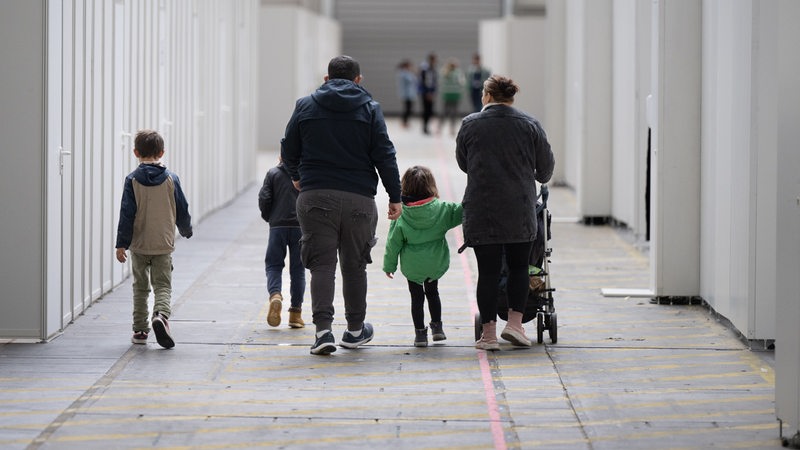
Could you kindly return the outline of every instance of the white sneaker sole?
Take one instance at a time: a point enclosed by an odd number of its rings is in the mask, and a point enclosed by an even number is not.
[[[277,327],[281,322],[281,318],[282,300],[270,300],[269,310],[267,318],[267,323],[273,327]]]
[[[532,345],[531,340],[527,339],[525,335],[515,330],[509,328],[505,328],[501,333],[501,337],[516,346],[520,346],[529,347]]]

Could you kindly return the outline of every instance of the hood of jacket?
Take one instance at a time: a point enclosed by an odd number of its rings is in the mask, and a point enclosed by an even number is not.
[[[341,79],[331,79],[326,82],[315,91],[311,96],[313,100],[323,108],[338,112],[345,112],[354,110],[371,101],[372,97],[364,88],[352,81]]]
[[[141,163],[133,175],[135,179],[141,184],[147,186],[154,186],[162,184],[166,179],[168,175],[167,168],[159,163]]]
[[[431,228],[441,221],[439,210],[439,199],[435,198],[428,202],[420,205],[411,206],[403,205],[402,209],[403,209],[402,217],[405,222],[413,228],[419,230],[425,230]]]

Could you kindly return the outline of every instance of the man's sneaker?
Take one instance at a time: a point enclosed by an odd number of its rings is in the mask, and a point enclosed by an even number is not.
[[[320,355],[326,355],[335,352],[337,348],[336,349],[335,339],[331,331],[327,331],[321,336],[316,338],[316,340],[310,351],[311,354]]]
[[[171,335],[167,318],[157,311],[153,316],[151,325],[155,333],[158,344],[164,348],[168,349],[174,347],[175,343]]]
[[[427,328],[422,329],[415,329],[415,334],[414,347],[428,347],[427,332]]]
[[[269,302],[269,309],[267,318],[267,322],[270,326],[275,327],[281,324],[282,295],[277,292],[270,295]]]
[[[148,339],[148,333],[143,331],[137,331],[132,335],[131,342],[134,344],[146,344]]]
[[[372,340],[374,334],[372,325],[368,323],[363,323],[361,334],[358,336],[353,336],[348,329],[344,332],[340,344],[344,348],[354,349]]]
[[[441,341],[446,340],[446,336],[443,330],[443,326],[441,321],[436,322],[430,322],[430,327],[433,341]]]

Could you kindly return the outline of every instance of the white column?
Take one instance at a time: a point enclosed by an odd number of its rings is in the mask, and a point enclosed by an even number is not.
[[[652,289],[656,296],[694,296],[699,294],[700,266],[700,108],[701,86],[701,3],[670,0],[658,0],[653,9],[652,70],[652,95],[649,107],[652,130],[651,255]]]
[[[551,183],[566,183],[565,166],[566,157],[565,144],[565,129],[566,69],[566,3],[562,0],[547,0],[546,9],[546,40],[545,87],[545,110],[542,124],[545,129],[555,157],[556,164]]]
[[[612,35],[611,31],[612,5],[610,0],[572,0],[567,3],[566,114],[567,120],[565,134],[566,155],[565,164],[567,181],[576,188],[579,215],[585,218],[607,218],[611,212],[611,115]]]
[[[776,352],[776,406],[778,418],[782,420],[784,436],[797,436],[800,431],[800,329],[797,325],[800,321],[800,148],[800,87],[796,76],[800,71],[800,54],[797,50],[797,44],[800,40],[800,28],[796,27],[800,19],[800,3],[793,0],[782,0],[776,4],[779,9],[777,22],[778,38],[778,72],[774,78],[779,90],[778,101],[777,216],[776,249],[777,268],[776,281],[778,302]],[[800,444],[800,439],[795,438],[794,445]]]

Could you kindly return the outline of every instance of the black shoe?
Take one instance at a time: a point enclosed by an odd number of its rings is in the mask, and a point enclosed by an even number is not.
[[[428,347],[427,332],[427,328],[422,329],[415,329],[415,334],[414,347]]]
[[[430,327],[433,341],[441,341],[446,340],[446,336],[443,330],[443,326],[441,321],[437,322],[430,322]]]
[[[336,349],[335,339],[331,331],[328,331],[320,337],[317,337],[315,342],[310,351],[311,354],[320,355],[326,355],[335,352],[337,348]]]
[[[360,335],[356,337],[351,334],[349,330],[345,331],[342,338],[339,345],[345,348],[354,349],[372,340],[374,334],[372,325],[368,323],[363,323],[362,331]]]
[[[156,337],[158,344],[164,348],[168,349],[174,347],[175,343],[171,335],[167,318],[160,313],[157,312],[153,314],[151,325]]]

